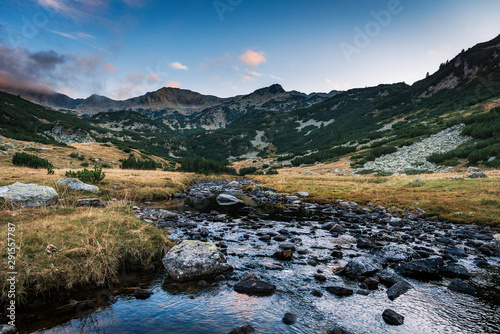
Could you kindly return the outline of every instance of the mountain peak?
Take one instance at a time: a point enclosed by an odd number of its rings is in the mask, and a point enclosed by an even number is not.
[[[285,91],[281,85],[277,84],[273,84],[273,85],[259,89],[250,94],[252,96],[271,96],[280,94],[285,93]]]

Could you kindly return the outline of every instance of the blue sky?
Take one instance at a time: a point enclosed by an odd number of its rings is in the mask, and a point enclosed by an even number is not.
[[[74,97],[86,97],[94,93],[120,99],[132,97],[167,86],[183,88],[224,97],[244,94],[277,82],[286,89],[306,92],[338,90],[404,81],[410,84],[437,70],[440,63],[452,58],[462,50],[495,37],[500,33],[500,0],[467,1],[463,0],[430,1],[426,0],[318,0],[314,1],[284,0],[113,0],[17,0],[0,2],[0,87],[15,87],[58,91]]]

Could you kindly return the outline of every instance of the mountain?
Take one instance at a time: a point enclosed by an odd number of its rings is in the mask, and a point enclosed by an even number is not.
[[[75,128],[72,133],[88,133],[97,141],[109,141],[120,147],[133,147],[162,157],[201,157],[221,161],[231,158],[255,157],[265,155],[269,147],[276,147],[278,153],[288,156],[282,158],[296,164],[328,161],[348,153],[359,168],[378,156],[410,145],[460,123],[466,124],[462,133],[472,138],[449,154],[433,159],[456,163],[460,159],[466,159],[470,162],[500,161],[500,107],[500,35],[494,39],[463,51],[452,59],[442,64],[436,72],[411,85],[405,83],[383,84],[373,87],[352,89],[344,92],[317,93],[307,94],[294,91],[287,92],[278,84],[259,89],[249,94],[224,99],[177,88],[166,88],[124,101],[117,101],[93,94],[88,99],[72,99],[62,94],[30,94],[31,99],[60,110],[64,113],[42,107],[9,94],[0,94],[0,135],[30,138],[33,134],[40,140],[52,140],[46,135],[62,124],[68,129]]]

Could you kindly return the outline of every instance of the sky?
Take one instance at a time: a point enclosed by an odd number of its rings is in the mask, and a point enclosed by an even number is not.
[[[478,43],[492,39],[500,33],[500,0],[318,0],[312,1],[286,0],[8,0],[0,2],[0,90],[7,87],[64,93],[74,98],[85,98],[92,94],[104,95],[116,99],[126,99],[165,87],[177,87],[222,97],[245,94],[278,82],[286,90],[296,90],[308,93],[373,86],[383,83],[405,82],[410,84],[437,70],[440,64]]]

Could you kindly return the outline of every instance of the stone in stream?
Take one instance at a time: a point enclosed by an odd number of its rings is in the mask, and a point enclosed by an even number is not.
[[[237,292],[246,294],[251,295],[270,295],[274,294],[276,290],[276,286],[260,280],[250,279],[248,280],[244,280],[239,282],[234,285],[234,290]]]
[[[133,296],[137,299],[146,299],[150,297],[153,293],[152,291],[144,289],[138,288],[134,291]]]
[[[335,286],[329,286],[331,287],[326,287],[326,290],[331,293],[336,295],[337,296],[341,297],[346,296],[350,296],[354,294],[353,290],[345,287]]]
[[[458,278],[454,278],[448,286],[448,289],[455,292],[458,292],[471,295],[476,295],[476,289],[467,283],[462,280]]]
[[[97,186],[93,185],[87,184],[78,179],[74,178],[66,178],[57,181],[56,184],[60,184],[68,186],[71,189],[77,191],[86,191],[96,193],[101,193],[100,189]]]
[[[369,290],[376,290],[378,289],[379,281],[371,277],[367,278],[363,281],[364,286],[365,284],[367,288]]]
[[[166,269],[168,274],[173,280],[184,281],[216,276],[224,272],[233,269],[230,265],[226,263],[226,259],[222,253],[218,250],[215,244],[211,243],[191,240],[187,240],[169,250],[163,259],[163,264]]]
[[[286,324],[287,325],[291,325],[297,322],[297,316],[295,314],[291,313],[287,312],[282,319],[282,322]]]
[[[26,184],[18,182],[8,186],[0,187],[0,199],[2,199],[9,204],[18,207],[43,207],[58,203],[58,195],[54,188],[46,186],[41,186],[34,184]]]
[[[385,246],[377,252],[377,256],[378,255],[384,258],[388,261],[393,262],[397,262],[406,261],[420,257],[418,253],[410,247],[406,245],[402,244],[391,244],[386,246]]]
[[[354,279],[358,278],[360,276],[370,277],[378,271],[383,269],[384,259],[372,257],[373,256],[361,256],[356,258],[347,263],[347,264],[343,270],[342,274],[349,278]]]
[[[293,254],[293,249],[283,249],[285,250],[281,250],[274,253],[272,257],[277,259],[285,261],[289,261],[292,260]]]
[[[403,280],[401,277],[392,271],[388,269],[385,269],[378,272],[377,275],[381,283],[385,285],[390,288],[393,285],[398,282]]]
[[[226,194],[219,194],[216,199],[218,204],[224,206],[232,205],[240,203],[244,202],[243,201],[232,195]]]
[[[404,317],[393,310],[391,309],[387,309],[383,312],[382,317],[383,319],[387,324],[392,325],[398,326],[399,325],[403,325],[404,321]]]
[[[316,289],[315,289],[311,291],[311,294],[316,297],[322,297],[323,295],[323,294],[320,290]]]
[[[439,273],[443,266],[443,259],[440,257],[431,257],[426,259],[416,260],[406,263],[401,263],[395,268],[396,272],[400,273],[404,276],[426,280],[437,279],[441,278]]]
[[[336,327],[327,331],[327,334],[348,334],[350,333],[346,331],[342,328],[340,327]]]
[[[252,326],[248,325],[243,325],[245,326],[242,326],[235,328],[228,333],[229,334],[249,334],[255,332],[255,330]]]
[[[401,280],[392,285],[387,291],[387,295],[390,300],[394,300],[414,287],[409,283],[403,280]]]
[[[376,248],[376,247],[375,243],[367,239],[361,238],[357,240],[357,248],[362,249],[369,249]]]
[[[455,263],[451,263],[444,265],[440,272],[443,276],[451,278],[457,278],[466,279],[470,278],[470,274],[468,270],[462,265]]]

